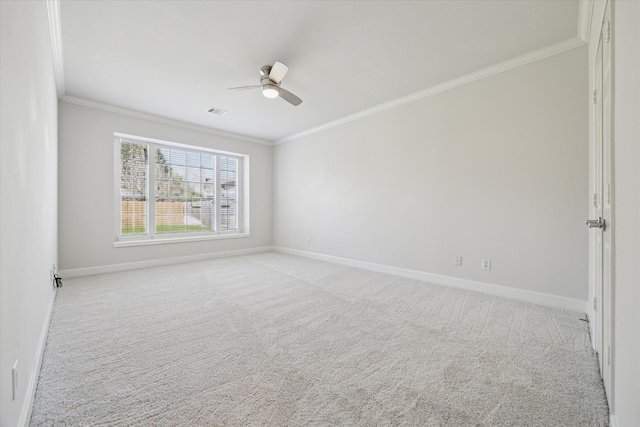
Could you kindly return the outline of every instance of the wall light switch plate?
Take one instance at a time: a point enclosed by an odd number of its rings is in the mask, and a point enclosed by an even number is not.
[[[491,270],[491,260],[489,259],[483,259],[482,262],[482,269],[487,270]]]

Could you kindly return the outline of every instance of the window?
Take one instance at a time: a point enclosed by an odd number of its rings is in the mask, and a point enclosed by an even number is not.
[[[170,241],[200,238],[232,237],[246,234],[243,229],[242,206],[242,187],[243,167],[248,161],[247,156],[222,152],[162,141],[116,134],[116,162],[119,166],[116,173],[117,189],[117,242],[155,241],[159,243]]]

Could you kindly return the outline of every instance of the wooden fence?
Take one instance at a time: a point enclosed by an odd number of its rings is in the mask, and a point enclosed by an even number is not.
[[[212,222],[212,215],[213,204],[205,202],[200,203],[198,202],[190,203],[166,201],[160,201],[155,203],[156,215],[156,226],[177,225],[201,225],[206,228],[211,228]],[[144,227],[146,214],[146,203],[143,201],[131,200],[122,200],[122,229],[134,227]]]

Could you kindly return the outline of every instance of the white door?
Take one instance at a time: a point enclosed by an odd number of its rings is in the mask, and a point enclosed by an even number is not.
[[[601,33],[603,42],[602,77],[602,208],[602,215],[605,226],[601,233],[602,245],[602,305],[603,363],[602,375],[609,400],[612,392],[611,383],[612,313],[613,306],[612,289],[612,255],[611,248],[613,228],[612,214],[612,147],[612,54],[610,8],[610,1],[606,9]]]
[[[594,276],[595,282],[593,308],[595,316],[593,320],[593,342],[595,349],[599,356],[600,367],[600,371],[603,372],[602,357],[602,311],[601,307],[602,299],[602,248],[603,224],[600,220],[603,215],[602,196],[603,182],[603,176],[602,167],[603,165],[602,136],[602,36],[600,33],[598,48],[594,65],[595,85],[594,92],[595,118],[594,188],[593,200],[594,212],[594,219],[589,221],[589,226],[595,229],[595,243],[594,258],[592,262],[594,266]]]
[[[598,353],[601,373],[609,401],[611,396],[611,337],[612,315],[611,250],[612,224],[611,220],[612,192],[611,178],[612,114],[611,93],[612,89],[611,58],[611,31],[609,5],[607,5],[605,16],[599,35],[599,42],[595,62],[595,87],[594,91],[595,113],[595,142],[594,187],[593,202],[595,218],[588,221],[589,226],[595,231],[595,246],[593,263],[595,276],[594,303],[595,316],[593,327],[595,349]]]

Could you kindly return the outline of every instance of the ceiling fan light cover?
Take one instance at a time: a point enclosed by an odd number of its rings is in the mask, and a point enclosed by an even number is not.
[[[275,98],[279,96],[278,88],[276,86],[272,85],[264,85],[262,89],[263,95],[268,98]]]

